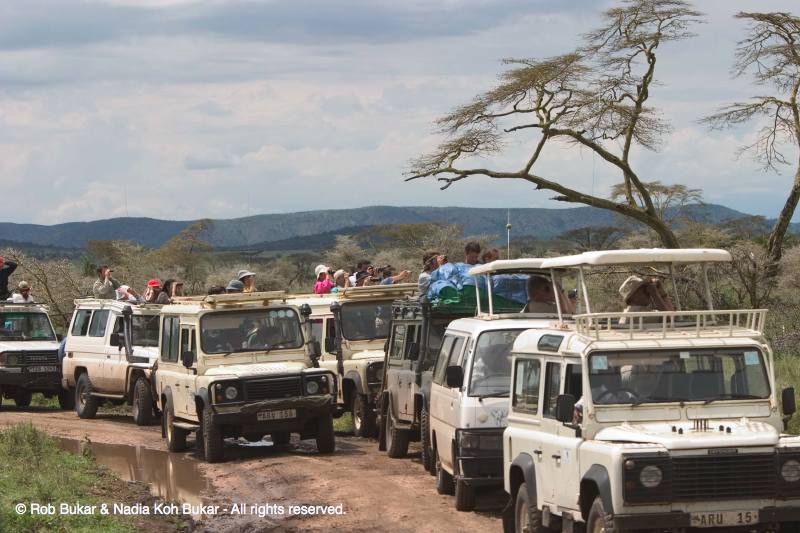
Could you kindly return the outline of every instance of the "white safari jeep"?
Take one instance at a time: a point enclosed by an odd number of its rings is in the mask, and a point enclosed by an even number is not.
[[[65,344],[65,356],[62,362],[62,386],[74,394],[76,412],[81,419],[94,418],[101,402],[108,401],[120,403],[127,402],[131,404],[133,418],[138,425],[146,425],[152,422],[156,415],[151,384],[151,373],[156,359],[159,334],[159,311],[162,306],[151,304],[133,305],[127,302],[91,298],[75,300],[75,309]],[[126,323],[131,335],[123,335]]]
[[[795,529],[800,521],[800,438],[783,434],[784,418],[795,411],[793,389],[776,392],[772,354],[763,334],[766,310],[713,310],[707,280],[705,310],[682,311],[675,290],[675,311],[592,313],[586,285],[581,283],[584,313],[574,315],[575,323],[525,331],[515,340],[509,424],[504,434],[504,483],[511,500],[503,519],[508,530],[533,532],[586,529],[592,532],[632,530],[683,531],[696,528],[720,528],[727,531]],[[731,260],[724,250],[620,250],[544,260],[542,267],[575,268],[580,279],[585,281],[585,269],[626,269],[671,278],[677,264],[684,264],[682,279],[694,268],[705,277],[707,263]]]
[[[268,433],[276,445],[288,444],[291,432],[299,432],[301,438],[315,438],[320,453],[332,453],[335,447],[332,417],[336,399],[336,381],[334,373],[318,367],[319,344],[309,341],[308,320],[311,310],[307,305],[299,308],[287,304],[284,292],[264,292],[258,293],[176,298],[174,303],[162,307],[162,333],[160,341],[160,357],[155,377],[159,406],[163,412],[162,431],[170,451],[185,450],[188,432],[197,431],[197,440],[207,461],[216,463],[224,458],[224,437],[242,437],[256,441]]]
[[[61,388],[61,370],[58,358],[58,340],[50,320],[47,307],[41,304],[17,304],[0,302],[0,405],[3,397],[14,400],[17,406],[26,407],[30,404],[33,392],[40,392],[49,397],[57,394],[60,407],[64,409],[72,409],[72,396]]]
[[[311,323],[313,340],[324,341],[320,366],[336,373],[338,380],[338,414],[348,411],[352,412],[354,435],[361,437],[371,437],[377,434],[376,413],[376,401],[381,389],[386,342],[391,320],[391,309],[393,300],[411,296],[417,292],[418,284],[395,284],[348,288],[339,293],[320,295],[305,295],[292,298],[287,302],[296,305],[309,304],[312,310]]]

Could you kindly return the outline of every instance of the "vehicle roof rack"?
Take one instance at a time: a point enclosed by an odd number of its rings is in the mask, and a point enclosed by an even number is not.
[[[548,271],[541,266],[545,259],[541,258],[519,258],[521,259],[499,260],[493,261],[489,263],[475,266],[468,271],[468,274],[472,276],[489,274],[518,273],[542,273]]]
[[[218,307],[234,307],[249,304],[258,304],[267,305],[275,300],[286,301],[287,295],[285,291],[268,291],[264,292],[244,293],[238,293],[198,296],[179,297],[173,298],[173,304],[192,304],[199,305],[204,308],[214,309]]]
[[[346,299],[373,298],[383,297],[390,298],[395,298],[414,293],[419,289],[417,283],[398,283],[400,284],[382,285],[376,285],[357,287],[349,287],[340,292],[341,296]]]
[[[605,266],[629,264],[660,264],[693,263],[728,262],[732,261],[731,255],[728,251],[720,249],[667,249],[654,248],[650,249],[612,250],[584,252],[580,254],[543,259],[541,267],[545,269],[587,266]]]
[[[163,304],[149,303],[138,303],[129,301],[112,299],[108,299],[88,297],[89,298],[83,298],[75,299],[74,303],[76,306],[80,304],[95,303],[102,305],[117,305],[121,306],[128,305],[138,309],[159,309],[163,307]]]

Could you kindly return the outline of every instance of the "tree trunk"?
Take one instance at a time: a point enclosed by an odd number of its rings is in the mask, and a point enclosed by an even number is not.
[[[782,210],[777,220],[769,237],[768,246],[768,257],[771,264],[767,274],[771,277],[776,276],[778,264],[782,256],[782,251],[784,239],[790,223],[800,198],[800,160],[799,160],[792,187]]]

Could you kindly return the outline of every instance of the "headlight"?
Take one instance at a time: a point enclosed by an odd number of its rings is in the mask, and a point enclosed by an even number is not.
[[[226,399],[229,400],[235,400],[238,395],[238,389],[233,386],[229,386],[225,388],[224,394]]]
[[[6,358],[6,363],[11,366],[19,364],[18,363],[18,356],[14,354],[8,354]]]
[[[655,488],[661,484],[663,477],[663,473],[659,467],[652,465],[648,465],[642,469],[639,475],[639,480],[642,485],[647,488]],[[797,473],[800,477],[800,472]]]
[[[315,381],[307,381],[306,384],[306,392],[309,394],[316,394],[319,390],[319,384]]]
[[[215,403],[220,403],[237,401],[241,401],[242,394],[241,391],[241,384],[237,382],[229,382],[225,383],[217,383],[213,386],[214,400]]]
[[[797,482],[800,478],[800,463],[796,460],[792,459],[787,461],[782,465],[780,473],[782,478],[787,482],[792,483]]]
[[[474,432],[467,432],[463,431],[459,433],[459,445],[462,450],[474,450],[493,451],[502,450],[502,435],[493,433],[489,434]]]

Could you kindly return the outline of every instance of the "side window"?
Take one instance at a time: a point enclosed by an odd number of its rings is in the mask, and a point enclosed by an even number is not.
[[[394,326],[394,330],[392,344],[390,348],[390,358],[396,360],[401,360],[403,356],[405,336],[406,336],[406,326],[403,324],[398,324]]]
[[[449,358],[447,366],[462,366],[465,352],[464,350],[465,338],[458,336],[460,337],[455,337],[455,341]]]
[[[560,392],[560,380],[561,367],[560,363],[548,362],[546,365],[546,375],[544,397],[543,415],[548,418],[554,418],[555,416],[557,398]]]
[[[196,345],[194,335],[194,330],[186,328],[182,328],[180,332],[180,356],[182,359],[182,354],[187,351],[192,352],[193,356],[193,361],[196,361],[197,354],[196,353]]]
[[[165,361],[176,362],[178,361],[179,336],[180,332],[179,321],[179,317],[165,317],[163,322],[162,335],[161,359]]]
[[[537,359],[518,359],[516,363],[513,400],[512,403],[513,410],[533,414],[538,414],[539,396],[541,377],[541,362]]]
[[[582,396],[582,385],[581,364],[567,364],[566,369],[564,392],[564,394],[570,394],[578,401]]]
[[[76,310],[71,331],[71,335],[76,336],[84,336],[87,334],[92,310]]]
[[[323,326],[323,319],[313,319],[311,322],[311,334],[313,339],[321,343],[324,341],[322,334]]]
[[[413,343],[418,343],[418,334],[419,326],[415,325],[409,325],[407,328],[405,345],[403,358],[407,360],[409,356],[411,345]]]
[[[106,327],[108,322],[109,310],[98,310],[93,313],[88,334],[91,337],[105,337]]]
[[[336,335],[336,328],[335,330],[336,323],[334,317],[330,317],[326,319],[325,325],[326,331],[325,336],[333,339]]]
[[[447,334],[444,338],[439,354],[437,358],[433,374],[433,383],[442,384],[445,374],[445,369],[448,363],[450,353],[456,338]]]

